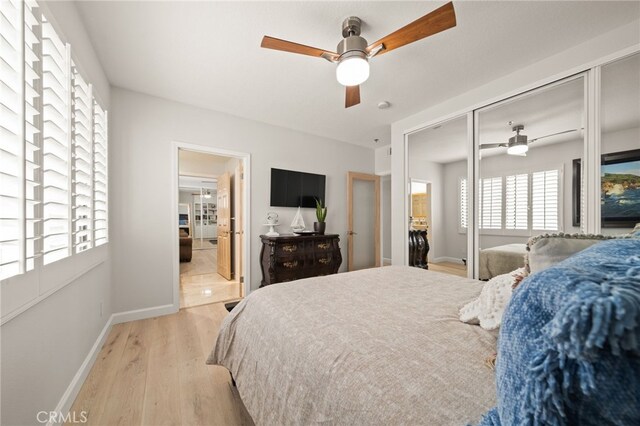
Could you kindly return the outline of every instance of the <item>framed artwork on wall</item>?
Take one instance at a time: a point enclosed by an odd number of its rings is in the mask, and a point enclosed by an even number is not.
[[[631,228],[640,221],[640,149],[604,154],[601,161],[601,196],[600,200],[602,227]],[[573,226],[580,226],[581,166],[581,159],[573,159]]]

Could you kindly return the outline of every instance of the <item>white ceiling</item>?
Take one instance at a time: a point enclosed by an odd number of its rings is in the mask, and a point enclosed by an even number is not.
[[[259,48],[263,34],[331,50],[341,40],[341,20],[350,15],[359,16],[364,22],[362,36],[372,42],[440,6],[445,2],[215,2],[84,1],[77,4],[100,60],[111,83],[116,86],[348,142],[374,147],[373,138],[380,138],[380,145],[389,143],[391,123],[464,92],[634,20],[640,16],[640,2],[587,1],[583,2],[455,2],[457,27],[372,60],[371,78],[362,86],[362,104],[344,110],[344,90],[335,79],[335,66],[321,59]],[[392,108],[379,111],[376,106],[381,99],[391,102]]]
[[[584,125],[584,79],[577,79],[562,84],[538,90],[484,109],[478,115],[479,144],[506,143],[509,137],[513,136],[510,121],[514,124],[522,124],[526,127],[522,133],[528,136],[529,140],[571,129],[582,129]],[[602,132],[607,133],[640,127],[640,53],[605,66],[602,73]],[[409,155],[433,162],[446,163],[462,160],[467,157],[467,128],[466,117],[461,117],[418,132],[409,136]],[[530,144],[530,150],[548,145],[583,138],[583,132],[575,132],[543,139]],[[491,148],[482,150],[482,156],[498,155],[506,153],[506,148]]]

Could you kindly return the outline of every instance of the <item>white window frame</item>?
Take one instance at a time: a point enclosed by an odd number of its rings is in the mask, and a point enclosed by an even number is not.
[[[22,268],[19,274],[8,277],[0,282],[0,311],[2,315],[0,322],[1,326],[5,324],[74,281],[91,270],[105,262],[109,256],[108,243],[76,254],[71,241],[73,218],[71,213],[69,217],[70,237],[69,256],[43,266],[41,240],[34,261],[34,269],[26,272]],[[23,8],[25,4],[35,7],[34,11],[39,21],[37,36],[42,43],[41,28],[41,16],[46,17],[65,46],[69,46],[64,34],[59,25],[52,18],[46,2],[38,3],[34,0],[19,1]],[[87,74],[82,71],[81,62],[75,56],[72,48],[68,48],[70,61],[74,62],[87,82],[86,78]],[[41,78],[42,53],[38,52],[38,72]],[[93,91],[93,99],[104,107],[99,95]],[[24,264],[25,246],[24,241],[21,248],[23,255],[21,260]],[[40,203],[37,215],[42,218],[42,207]],[[42,131],[43,125],[42,121],[39,117],[38,128]],[[42,97],[42,87],[39,83],[38,94]],[[69,94],[70,108],[73,95],[71,90]],[[42,202],[42,190],[36,197]],[[42,225],[36,232],[42,236]],[[38,153],[39,160],[42,165],[42,153]],[[22,24],[24,24],[24,13],[21,14]],[[26,54],[22,52],[21,55],[23,62]],[[40,113],[42,113],[42,103],[40,98]],[[20,168],[24,169],[24,163],[22,159]],[[68,84],[71,84],[72,75],[70,75]],[[73,169],[71,160],[68,168]],[[21,76],[24,85],[24,71]],[[23,227],[22,237],[23,241],[25,236]],[[42,143],[40,134],[38,142]],[[24,124],[24,113],[21,120]],[[23,103],[25,96],[21,94]],[[22,201],[23,207],[25,202],[23,197]],[[71,127],[71,116],[69,119]]]

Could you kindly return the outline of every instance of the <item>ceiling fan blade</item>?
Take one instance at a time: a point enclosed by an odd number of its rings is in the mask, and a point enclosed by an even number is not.
[[[381,43],[385,47],[376,54],[380,55],[408,44],[456,26],[456,18],[453,3],[449,2],[443,6],[418,19],[402,28],[371,44],[367,48],[367,52],[370,53],[376,49]]]
[[[360,89],[359,85],[355,86],[346,86],[345,108],[348,108],[352,106],[356,105],[360,103]]]
[[[339,57],[337,53],[288,41],[268,36],[264,36],[261,43],[261,47],[276,50],[323,58],[331,62],[337,61]]]
[[[494,143],[492,144],[484,144],[480,145],[480,149],[494,148],[503,147],[507,147],[508,145],[504,143]]]
[[[533,139],[529,140],[529,143],[531,143],[541,139],[547,138],[564,134],[574,132],[576,132],[583,129],[570,129],[572,130],[568,130],[555,133],[543,136]]]

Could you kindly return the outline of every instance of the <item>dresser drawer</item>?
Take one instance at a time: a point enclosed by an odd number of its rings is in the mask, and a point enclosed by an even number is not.
[[[276,257],[275,264],[276,270],[284,272],[291,271],[297,271],[303,269],[305,265],[305,261],[303,258],[299,258],[288,256],[290,257]]]
[[[312,243],[313,245],[313,250],[316,252],[321,252],[332,251],[334,248],[333,244],[331,240],[317,240]]]
[[[276,256],[287,256],[303,254],[304,252],[304,243],[286,243],[282,244],[276,244],[275,250]]]

